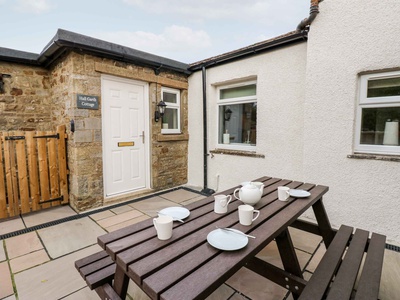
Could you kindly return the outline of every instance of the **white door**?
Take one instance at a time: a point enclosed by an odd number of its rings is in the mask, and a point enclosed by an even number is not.
[[[106,197],[126,193],[137,190],[147,188],[149,180],[148,177],[149,171],[147,139],[148,135],[148,128],[144,125],[148,123],[148,108],[146,99],[148,99],[148,87],[147,83],[140,82],[116,77],[103,75],[102,78],[102,112],[103,144],[104,187]]]

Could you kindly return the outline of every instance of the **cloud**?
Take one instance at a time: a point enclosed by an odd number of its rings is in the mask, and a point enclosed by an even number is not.
[[[17,2],[15,6],[16,10],[20,12],[26,12],[30,13],[30,12],[34,13],[39,14],[49,11],[52,7],[49,0],[17,0]]]
[[[205,31],[197,30],[197,31],[187,27],[173,25],[168,27],[167,27],[160,33],[156,33],[141,31],[127,31],[103,32],[96,34],[98,38],[139,50],[174,59],[182,60],[182,54],[188,53],[199,52],[211,48],[211,39]]]
[[[292,16],[310,5],[308,1],[288,0],[249,0],[245,1],[241,0],[204,0],[200,1],[196,0],[167,0],[154,0],[150,1],[146,0],[123,0],[126,4],[134,6],[149,12],[160,14],[175,14],[187,20],[199,21],[212,20],[235,20],[238,22],[253,22],[265,24],[272,24],[278,21],[285,22],[291,19]]]

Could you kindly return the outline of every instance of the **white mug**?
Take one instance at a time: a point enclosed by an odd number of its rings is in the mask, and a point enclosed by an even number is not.
[[[164,215],[157,217],[159,218],[154,218],[153,221],[155,228],[157,232],[157,237],[161,240],[167,240],[172,237],[173,219],[171,216]]]
[[[239,205],[238,209],[239,217],[240,224],[248,226],[252,224],[252,222],[258,218],[260,213],[260,211],[259,210],[255,210],[252,206],[246,204],[244,205]],[[256,213],[255,217],[253,217],[254,215],[254,213]]]
[[[278,189],[278,199],[282,201],[287,201],[290,195],[289,192],[290,188],[285,186],[279,186]]]
[[[226,213],[228,209],[228,205],[231,201],[232,200],[232,196],[230,195],[215,195],[214,198],[215,199],[214,206],[214,212],[220,214]]]

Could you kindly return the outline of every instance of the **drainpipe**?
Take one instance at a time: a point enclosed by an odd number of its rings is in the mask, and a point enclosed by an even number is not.
[[[208,148],[207,127],[207,105],[206,84],[206,69],[204,65],[202,67],[202,82],[203,104],[203,161],[204,183],[204,187],[202,191],[200,192],[210,195],[216,192],[208,187]]]
[[[310,13],[309,17],[305,19],[302,20],[299,24],[296,29],[297,32],[300,32],[304,30],[308,30],[307,27],[309,27],[313,21],[316,17],[319,12],[319,2],[321,2],[324,0],[311,0]]]

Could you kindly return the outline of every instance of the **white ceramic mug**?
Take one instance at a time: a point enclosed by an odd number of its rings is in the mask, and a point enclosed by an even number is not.
[[[171,216],[164,215],[160,215],[158,218],[154,218],[153,221],[155,228],[157,232],[157,237],[161,240],[167,240],[172,237],[173,219]]]
[[[239,205],[238,209],[239,217],[240,224],[248,226],[252,224],[252,222],[258,218],[260,213],[260,211],[259,210],[255,210],[252,206],[246,204],[244,205]],[[254,217],[254,213],[256,214]]]
[[[220,214],[226,213],[228,209],[228,205],[231,201],[232,200],[232,196],[230,195],[215,195],[214,198],[215,199],[214,206],[214,212]]]
[[[285,186],[279,186],[278,189],[278,199],[282,201],[287,201],[290,195],[289,192],[290,188]]]

